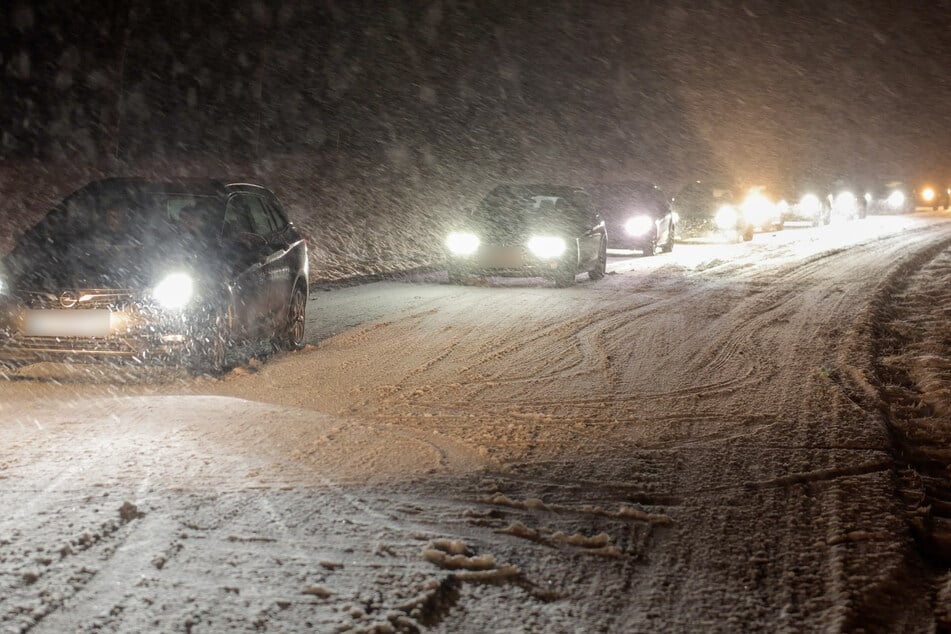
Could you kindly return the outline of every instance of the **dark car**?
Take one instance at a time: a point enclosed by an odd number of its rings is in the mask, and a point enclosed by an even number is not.
[[[915,199],[918,206],[929,207],[934,210],[943,209],[951,209],[951,186],[947,185],[941,185],[939,179],[933,179],[933,180],[920,186],[916,191]]]
[[[741,238],[751,240],[755,229],[745,221],[740,205],[740,201],[736,200],[734,187],[725,182],[697,180],[689,183],[682,188],[671,201],[671,206],[680,236],[688,238],[724,238],[730,240]]]
[[[613,183],[601,183],[588,188],[595,206],[605,221],[609,249],[639,250],[645,255],[654,255],[658,249],[666,253],[673,249],[675,237],[675,225],[669,201],[665,195],[657,186],[646,182],[632,181]]]
[[[446,242],[450,283],[461,283],[467,275],[529,277],[543,277],[553,280],[557,286],[568,286],[575,283],[577,273],[586,272],[593,281],[605,275],[607,238],[603,221],[594,209],[587,194],[579,188],[550,185],[503,185],[495,188],[461,221],[457,229],[449,234]]]
[[[869,213],[886,214],[909,213],[915,210],[915,190],[905,182],[897,179],[893,179],[880,182],[874,186],[866,193]]]
[[[777,203],[783,224],[790,223],[806,223],[814,227],[829,224],[831,208],[828,200],[824,193],[828,187],[812,182],[804,181],[786,187],[783,191],[784,195],[781,200]]]
[[[866,195],[870,188],[857,179],[840,178],[833,181],[827,196],[827,201],[830,208],[830,216],[832,220],[850,220],[863,219],[867,216],[869,199]]]
[[[228,348],[234,342],[270,340],[288,350],[303,346],[308,283],[307,245],[272,192],[260,186],[211,180],[175,182],[158,182],[140,179],[110,179],[91,183],[66,198],[20,238],[0,265],[0,361],[9,365],[44,360],[121,359],[136,361],[185,361],[202,370],[220,371]]]

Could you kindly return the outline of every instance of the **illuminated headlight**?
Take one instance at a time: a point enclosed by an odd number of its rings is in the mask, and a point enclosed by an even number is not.
[[[722,230],[727,230],[736,228],[739,217],[735,208],[725,205],[718,210],[715,216],[714,220],[717,227]]]
[[[835,199],[834,204],[835,208],[840,211],[847,211],[854,210],[857,206],[857,200],[854,194],[848,191],[845,191],[838,194]]]
[[[932,188],[928,187],[922,191],[922,197],[924,201],[929,202],[933,201],[935,197],[935,192]]]
[[[772,203],[764,196],[757,194],[749,196],[744,202],[743,207],[743,212],[747,221],[755,225],[762,225],[769,221],[775,209]]]
[[[905,196],[903,192],[898,190],[895,190],[888,196],[887,201],[889,206],[893,208],[901,208],[905,203]]]
[[[819,215],[822,206],[818,197],[813,194],[807,194],[802,197],[799,204],[801,212],[814,217]]]
[[[446,246],[453,255],[465,256],[473,254],[479,248],[480,242],[479,237],[472,233],[464,232],[453,232],[448,235],[446,242]]]
[[[565,251],[567,247],[565,240],[559,237],[541,236],[536,236],[529,240],[527,245],[529,249],[536,257],[547,259],[560,257]]]
[[[642,236],[650,231],[654,221],[649,217],[645,215],[639,215],[630,219],[625,223],[624,228],[627,233],[632,236]]]
[[[192,278],[188,274],[182,273],[173,273],[166,276],[153,290],[153,298],[163,307],[167,309],[179,309],[184,307],[191,300],[194,290],[194,286]]]

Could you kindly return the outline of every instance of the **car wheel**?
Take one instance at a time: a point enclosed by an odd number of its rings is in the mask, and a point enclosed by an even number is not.
[[[218,375],[224,370],[225,366],[227,351],[230,344],[230,332],[229,317],[227,311],[217,310],[207,317],[207,321],[194,338],[194,347],[190,355],[191,368],[195,373]]]
[[[303,348],[305,340],[306,310],[307,300],[306,294],[300,285],[296,285],[293,291],[288,309],[287,319],[284,329],[279,338],[280,347],[289,350],[299,350]]]
[[[589,280],[590,279],[594,281],[602,279],[605,275],[606,271],[606,252],[607,248],[606,244],[606,240],[602,238],[597,261],[594,269],[588,271]]]
[[[747,242],[752,240],[754,235],[754,231],[753,227],[746,227],[742,232],[741,237],[742,235],[742,240]]]
[[[675,227],[672,222],[669,227],[668,235],[668,239],[661,248],[661,252],[668,253],[672,251],[674,247],[675,235]]]

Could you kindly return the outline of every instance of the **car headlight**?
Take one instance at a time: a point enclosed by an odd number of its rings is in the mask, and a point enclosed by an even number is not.
[[[922,192],[922,197],[924,201],[929,202],[933,201],[935,197],[935,191],[930,187],[926,187]]]
[[[854,210],[857,206],[857,200],[854,194],[849,191],[843,191],[837,195],[834,201],[834,205],[837,210],[846,211]]]
[[[653,220],[649,216],[643,215],[638,215],[630,219],[625,223],[624,228],[627,233],[632,236],[641,236],[649,232],[653,224]]]
[[[173,273],[168,275],[153,289],[152,296],[161,306],[167,309],[179,309],[184,307],[191,300],[194,290],[194,284],[191,276],[185,273]]]
[[[888,195],[887,201],[890,207],[894,208],[898,208],[902,207],[905,203],[905,196],[903,192],[898,190],[895,190]]]
[[[479,237],[472,233],[468,232],[452,232],[447,236],[446,245],[449,251],[455,255],[465,256],[473,254],[479,248],[480,242]]]
[[[804,214],[815,217],[819,215],[822,206],[818,197],[813,194],[805,194],[799,202],[800,209]]]
[[[760,194],[751,194],[744,202],[742,208],[745,219],[750,223],[756,225],[760,225],[764,224],[770,219],[774,209],[774,205],[764,196]]]
[[[530,239],[527,245],[530,251],[537,257],[547,259],[560,257],[565,251],[567,247],[565,240],[559,237],[545,236],[535,236]]]
[[[739,217],[736,209],[728,205],[724,205],[717,210],[714,220],[717,227],[722,230],[736,229]]]

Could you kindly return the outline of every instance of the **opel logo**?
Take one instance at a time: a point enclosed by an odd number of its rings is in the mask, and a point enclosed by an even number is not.
[[[79,298],[78,294],[72,291],[66,291],[61,294],[59,299],[60,303],[63,308],[71,308],[75,306],[78,302]]]

